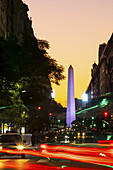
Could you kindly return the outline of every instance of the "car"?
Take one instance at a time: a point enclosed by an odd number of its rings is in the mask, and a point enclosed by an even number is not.
[[[7,134],[1,134],[0,137],[0,150],[4,149],[2,148],[9,149],[16,149],[22,151],[24,148],[24,144],[25,140],[23,143],[22,135],[17,133],[9,133]],[[5,155],[8,153],[4,153],[0,152],[0,156]],[[20,154],[22,158],[25,158],[25,154]]]

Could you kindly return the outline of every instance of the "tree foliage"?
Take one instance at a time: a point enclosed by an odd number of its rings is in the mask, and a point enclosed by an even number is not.
[[[65,79],[65,78],[64,74],[63,76],[64,68],[62,65],[58,65],[57,61],[49,56],[47,52],[47,49],[51,48],[50,47],[49,43],[47,42],[49,41],[43,40],[37,40],[38,42],[38,46],[42,55],[44,55],[45,58],[44,67],[43,67],[45,71],[44,73],[46,73],[50,81],[51,82],[57,84],[55,85],[60,85],[60,81],[64,79]]]
[[[24,40],[22,46],[19,46],[15,38],[11,39],[10,38],[6,40],[2,39],[0,39],[0,105],[1,107],[6,106],[15,106],[13,107],[7,107],[3,110],[1,110],[1,117],[10,122],[18,124],[18,125],[24,123],[28,115],[27,114],[27,109],[24,105],[24,101],[22,101],[22,97],[21,95],[23,90],[29,90],[33,88],[36,89],[42,86],[46,88],[46,89],[51,87],[51,82],[56,84],[59,85],[61,80],[65,78],[63,74],[64,70],[63,66],[62,65],[58,65],[57,61],[49,56],[47,51],[50,47],[48,41],[44,40],[38,40],[29,36],[24,36]]]
[[[15,83],[16,82],[8,82],[5,77],[0,77],[0,117],[1,119],[7,121],[5,122],[10,122],[14,124],[16,122],[17,125],[23,125],[21,124],[25,123],[25,119],[27,118],[28,114],[28,110],[25,106],[22,100],[21,99],[20,91],[23,89],[23,85],[24,83],[22,79]],[[23,115],[24,112],[24,117]]]

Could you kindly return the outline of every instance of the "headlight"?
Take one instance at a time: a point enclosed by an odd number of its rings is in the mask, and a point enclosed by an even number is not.
[[[17,149],[22,150],[24,148],[23,145],[19,145],[18,144]]]
[[[2,146],[0,146],[0,150],[2,150]]]

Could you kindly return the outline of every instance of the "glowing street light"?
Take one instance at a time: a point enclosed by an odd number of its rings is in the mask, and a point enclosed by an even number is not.
[[[88,102],[88,94],[84,93],[82,96],[82,101],[84,102]]]
[[[83,95],[82,93],[82,103],[83,107],[86,107],[86,103],[88,102],[88,94],[84,93]]]
[[[52,90],[51,95],[52,99],[56,98],[55,97],[55,90]]]

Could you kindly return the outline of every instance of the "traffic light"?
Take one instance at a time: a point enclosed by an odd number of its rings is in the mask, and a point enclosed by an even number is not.
[[[50,116],[53,114],[50,112],[49,115]]]
[[[41,106],[38,106],[38,110],[41,110]]]
[[[104,113],[105,118],[109,117],[108,116],[108,112],[106,110]]]

